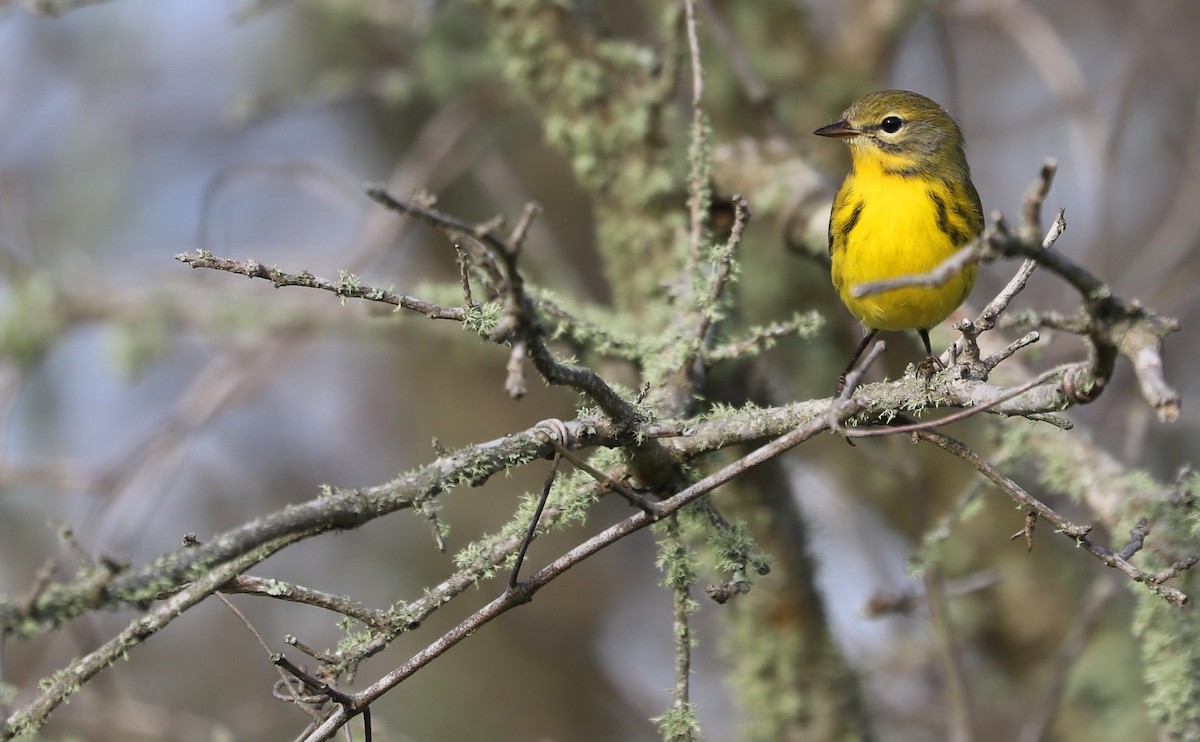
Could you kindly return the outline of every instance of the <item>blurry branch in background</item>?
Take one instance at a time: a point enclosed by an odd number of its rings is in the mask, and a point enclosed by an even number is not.
[[[1059,649],[1053,668],[1053,674],[1046,691],[1041,697],[1041,702],[1031,710],[1025,723],[1021,728],[1017,742],[1037,742],[1048,738],[1052,723],[1066,690],[1068,675],[1103,616],[1103,610],[1115,593],[1113,580],[1102,574],[1094,580],[1076,620]]]
[[[990,26],[1011,39],[1043,81],[1074,126],[1073,137],[1080,154],[1079,163],[1095,163],[1098,168],[1107,165],[1105,126],[1084,77],[1082,64],[1072,52],[1068,43],[1046,14],[1023,0],[983,0],[979,2],[945,2],[941,11],[952,17]],[[1098,185],[1108,179],[1109,173],[1102,171],[1088,174],[1088,180]]]
[[[78,281],[60,287],[51,276],[17,265],[23,281],[14,293],[20,300],[8,304],[8,326],[22,333],[20,369],[35,364],[68,329],[87,323],[106,323],[122,336],[155,337],[160,333],[192,331],[217,340],[213,358],[201,366],[170,408],[161,412],[156,423],[105,466],[87,469],[58,462],[12,465],[0,459],[0,482],[52,482],[80,491],[89,490],[96,508],[101,512],[136,483],[179,465],[192,435],[222,412],[252,399],[311,346],[314,336],[329,330],[362,330],[362,318],[275,301],[279,315],[254,307],[246,312],[258,316],[263,337],[251,344],[227,341],[228,331],[216,317],[206,291],[182,287],[146,295]],[[417,183],[441,186],[452,182],[469,168],[475,149],[468,138],[478,123],[475,113],[467,106],[449,105],[439,110],[417,130],[415,148],[394,167],[388,182],[393,189],[413,188]],[[412,226],[378,209],[368,211],[358,239],[350,248],[346,271],[353,271],[375,259]],[[222,170],[206,190],[199,238],[205,246],[207,221],[220,190],[242,176],[262,173],[265,168],[240,165]],[[169,347],[165,339],[133,351],[128,374],[157,359],[157,349]],[[303,175],[310,179],[330,178],[326,170],[309,168]],[[339,192],[343,184],[331,181],[326,187]]]
[[[109,0],[0,0],[0,8],[19,5],[28,12],[35,15],[60,16],[71,11],[111,1]]]

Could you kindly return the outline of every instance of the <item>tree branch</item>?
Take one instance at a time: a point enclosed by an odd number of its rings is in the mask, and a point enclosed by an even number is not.
[[[242,262],[230,259],[217,257],[202,249],[196,253],[182,253],[174,256],[176,260],[195,268],[205,268],[223,271],[271,281],[276,287],[293,286],[318,289],[330,292],[340,297],[386,303],[423,314],[431,319],[444,319],[462,322],[467,318],[467,309],[460,307],[445,307],[388,290],[361,285],[356,277],[351,274],[345,274],[337,281],[316,277],[306,271],[298,274],[287,273],[276,268],[265,266],[252,259]]]
[[[354,695],[352,710],[363,708],[396,686],[486,624],[514,607],[529,602],[540,589],[585,559],[625,537],[677,512],[687,505],[752,468],[808,440],[860,411],[860,404],[853,400],[840,400],[826,406],[826,413],[797,428],[746,456],[718,470],[656,505],[653,513],[642,511],[607,529],[577,546],[480,609],[402,665]],[[304,742],[315,742],[328,739],[351,718],[352,714],[340,705]]]
[[[1164,585],[1157,579],[1159,575],[1145,572],[1132,564],[1120,554],[1093,541],[1089,535],[1093,526],[1072,523],[1035,498],[973,451],[958,441],[937,431],[921,430],[915,433],[920,439],[931,443],[965,461],[998,486],[1023,508],[1037,513],[1038,517],[1052,524],[1056,530],[1073,539],[1077,545],[1107,565],[1117,569],[1135,582],[1144,584],[1152,592],[1173,605],[1181,607],[1188,603],[1189,597],[1179,589]],[[1193,565],[1198,560],[1188,559]]]
[[[388,209],[412,216],[446,233],[451,240],[464,239],[480,244],[503,265],[502,279],[509,301],[506,316],[492,333],[492,339],[497,342],[508,339],[519,354],[527,351],[538,371],[549,383],[571,387],[587,395],[619,425],[630,428],[642,419],[641,413],[589,368],[558,362],[543,342],[543,332],[534,310],[533,303],[525,291],[524,279],[517,265],[518,250],[495,234],[500,224],[496,222],[472,225],[439,211],[431,205],[415,201],[407,202],[391,196],[382,185],[368,184],[365,189],[368,196]],[[519,390],[519,385],[511,385],[510,391]],[[510,364],[510,382],[515,375]]]

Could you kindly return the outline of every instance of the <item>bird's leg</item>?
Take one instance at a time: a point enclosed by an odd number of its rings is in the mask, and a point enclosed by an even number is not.
[[[834,396],[836,397],[841,395],[845,388],[848,374],[852,371],[870,342],[879,331],[876,329],[869,329],[855,351],[850,361],[837,379]]]

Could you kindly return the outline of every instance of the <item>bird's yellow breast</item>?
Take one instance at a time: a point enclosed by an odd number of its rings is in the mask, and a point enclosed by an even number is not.
[[[835,200],[830,223],[832,279],[843,303],[867,328],[886,330],[928,329],[942,321],[964,301],[973,286],[977,269],[972,264],[940,287],[905,287],[861,298],[854,297],[851,290],[858,284],[929,272],[951,254],[975,237],[979,229],[961,205],[968,201],[961,184],[917,174],[910,175],[884,171],[882,167],[856,162],[855,170],[845,180]]]

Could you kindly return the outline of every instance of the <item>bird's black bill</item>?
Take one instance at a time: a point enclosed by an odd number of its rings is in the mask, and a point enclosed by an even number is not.
[[[855,129],[846,121],[839,121],[821,128],[813,132],[815,135],[828,137],[841,138],[849,138],[859,135],[861,132]]]

